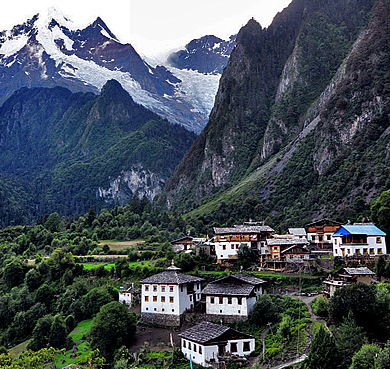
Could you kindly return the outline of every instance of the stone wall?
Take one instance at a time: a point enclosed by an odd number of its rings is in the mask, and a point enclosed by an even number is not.
[[[176,315],[167,314],[151,313],[141,313],[141,317],[140,319],[141,323],[145,324],[149,324],[154,326],[167,327],[176,327],[180,326],[182,321],[183,321],[183,315],[180,316]]]
[[[225,323],[234,323],[247,320],[247,316],[230,315],[210,314],[196,314],[188,313],[184,315],[185,319],[185,321],[195,324],[197,324],[203,321],[207,321],[212,322],[218,324],[220,324],[221,318],[224,324]]]

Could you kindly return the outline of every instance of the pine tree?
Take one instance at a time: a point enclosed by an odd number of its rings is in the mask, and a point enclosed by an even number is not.
[[[306,360],[304,365],[304,369],[333,369],[338,367],[338,351],[335,342],[334,338],[327,332],[323,326],[321,326],[317,333],[316,333],[312,342],[311,349],[307,359]]]

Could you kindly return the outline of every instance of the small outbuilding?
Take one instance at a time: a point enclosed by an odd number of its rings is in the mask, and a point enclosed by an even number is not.
[[[243,357],[255,350],[255,338],[248,334],[242,333],[228,327],[204,321],[179,334],[181,341],[181,350],[185,357],[197,364],[201,365],[205,367],[210,366],[223,360],[224,357],[230,357],[234,356]]]

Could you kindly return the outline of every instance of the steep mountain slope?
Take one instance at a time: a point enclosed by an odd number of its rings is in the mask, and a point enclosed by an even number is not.
[[[108,79],[117,79],[131,95],[136,102],[143,105],[171,122],[180,124],[195,132],[200,132],[205,126],[217,90],[220,74],[211,75],[206,72],[197,72],[190,70],[177,76],[163,66],[159,65],[153,67],[141,58],[131,45],[120,43],[101,18],[97,18],[93,23],[81,31],[68,19],[55,9],[49,9],[47,14],[40,14],[8,31],[0,32],[0,105],[15,91],[22,87],[52,87],[59,86],[68,88],[73,92],[88,92],[98,93]],[[207,64],[207,60],[218,54],[218,49],[203,55],[202,63]],[[208,95],[200,92],[199,85],[205,85],[211,91]],[[185,68],[176,65],[178,71]],[[223,68],[221,63],[219,69]]]
[[[388,158],[389,94],[389,0],[369,1],[354,0],[347,2],[338,0],[322,1],[294,0],[287,9],[277,15],[269,29],[262,29],[253,19],[239,32],[236,47],[222,76],[219,89],[209,123],[177,168],[160,200],[170,206],[187,211],[200,205],[205,204],[193,212],[194,216],[214,215],[222,221],[252,217],[277,221],[281,225],[301,224],[306,220],[325,215],[343,218],[356,216],[365,211],[368,201],[390,185],[386,179],[389,172]]]
[[[55,211],[66,214],[88,210],[90,205],[103,206],[106,201],[120,203],[135,195],[141,196],[145,195],[152,199],[161,191],[166,180],[194,140],[196,136],[180,126],[170,124],[134,101],[116,80],[111,80],[104,85],[100,94],[86,93],[73,93],[63,87],[47,88],[23,88],[14,93],[0,108],[0,170],[4,183],[28,183],[24,190],[29,196],[34,205],[36,214],[43,214]]]

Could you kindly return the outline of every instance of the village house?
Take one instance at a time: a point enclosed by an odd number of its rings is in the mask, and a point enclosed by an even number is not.
[[[194,250],[197,245],[203,244],[206,240],[206,238],[195,238],[190,236],[187,236],[180,238],[171,242],[171,245],[175,253],[182,252],[182,251],[186,252],[187,251]]]
[[[225,318],[225,320],[233,320],[230,318],[235,317],[239,319],[234,319],[235,320],[247,319],[249,314],[258,298],[259,295],[263,294],[263,287],[266,282],[259,278],[243,273],[233,274],[209,283],[202,292],[203,297],[205,298],[206,314],[213,315],[218,319],[221,318]]]
[[[267,245],[268,249],[268,258],[264,260],[261,260],[262,264],[260,264],[268,269],[275,270],[284,270],[287,266],[288,263],[303,263],[304,261],[309,259],[310,251],[306,248],[309,243],[306,238],[302,238],[292,237],[289,235],[281,235],[266,240]]]
[[[224,228],[219,228],[215,227],[214,230],[215,250],[218,263],[237,261],[237,252],[240,246],[245,244],[253,250],[257,250],[258,254],[267,253],[266,243],[266,239],[270,238],[274,231],[271,227],[263,225],[254,225],[250,224],[246,225],[235,225],[234,227]]]
[[[142,284],[141,293],[141,321],[147,323],[165,326],[179,326],[184,312],[189,311],[193,311],[196,302],[200,300],[201,296],[201,286],[202,278],[197,277],[180,273],[181,269],[172,265],[163,272],[147,278],[138,282]]]
[[[329,297],[332,297],[337,290],[343,287],[356,283],[360,282],[369,285],[371,284],[376,275],[373,271],[366,267],[351,268],[347,267],[343,268],[339,271],[337,280],[330,276],[324,281],[325,289],[323,292]]]
[[[289,228],[288,231],[289,234],[297,238],[302,238],[307,239],[307,234],[305,228]]]
[[[313,248],[317,249],[332,248],[332,241],[331,236],[339,229],[342,224],[338,222],[324,218],[315,222],[307,224],[308,233],[307,231],[307,238]]]
[[[357,256],[374,256],[386,254],[386,247],[385,238],[386,234],[373,224],[367,223],[360,223],[358,224],[348,225],[343,225],[332,235],[333,253],[334,256],[344,257]]]
[[[253,336],[240,332],[228,327],[204,321],[179,334],[181,341],[181,350],[186,358],[197,364],[207,367],[222,361],[228,356],[230,357],[234,356],[243,357],[248,355],[255,350],[255,339]]]
[[[136,291],[133,283],[132,287],[129,288],[125,290],[121,288],[118,292],[119,297],[118,298],[119,303],[126,304],[127,306],[131,306],[133,301],[136,299],[139,300],[139,291]]]

